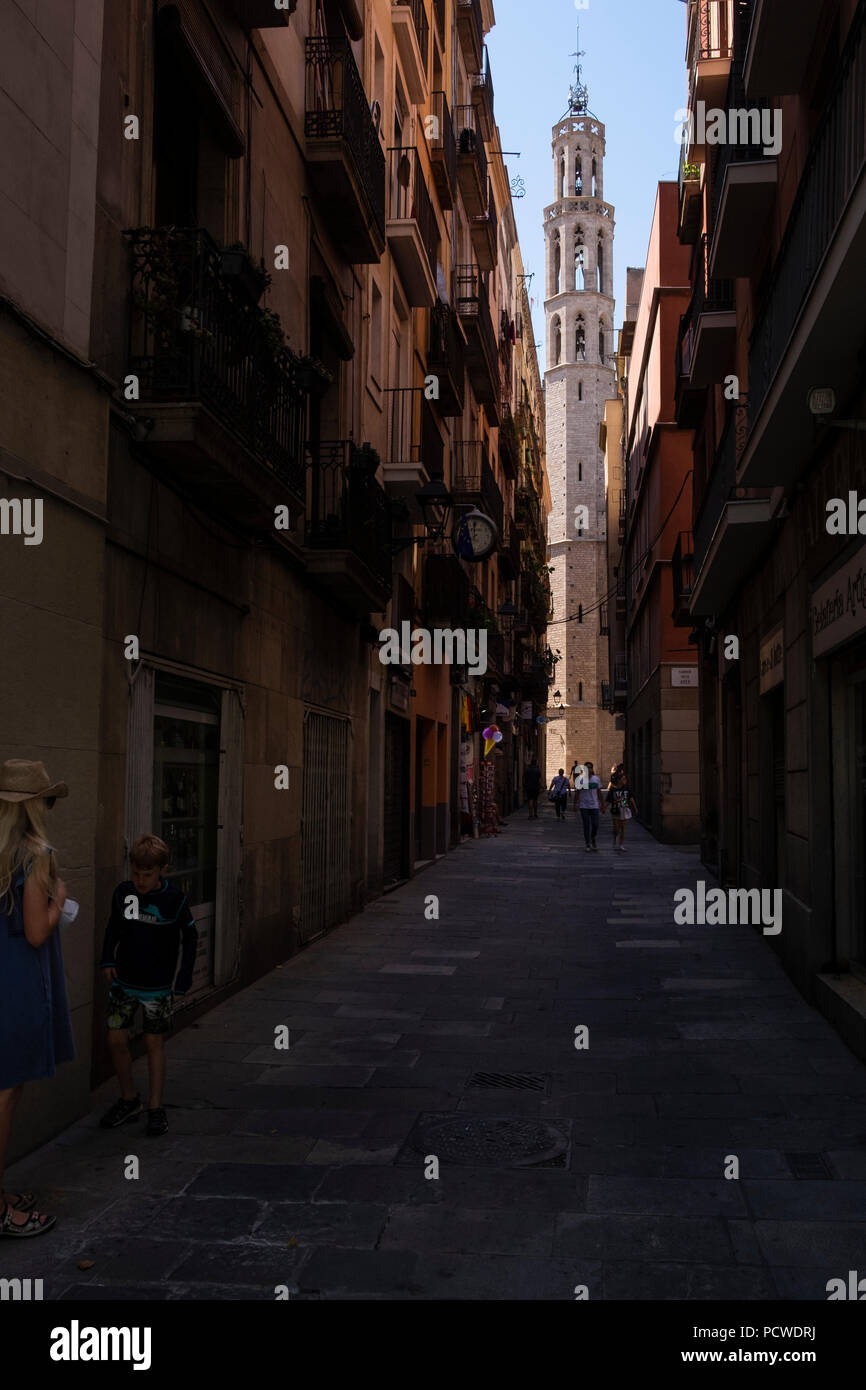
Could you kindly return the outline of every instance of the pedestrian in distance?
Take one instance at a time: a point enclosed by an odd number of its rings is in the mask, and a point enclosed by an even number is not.
[[[628,782],[624,764],[617,764],[611,771],[611,780],[607,792],[607,799],[610,807],[614,831],[614,849],[620,852],[625,852],[625,836],[628,821],[639,812]]]
[[[600,820],[600,812],[606,810],[605,801],[600,801],[601,785],[600,778],[595,774],[593,764],[587,760],[585,764],[585,777],[581,778],[579,774],[575,781],[575,798],[582,822],[586,852],[598,852],[597,837]],[[581,781],[585,785],[578,785]]]
[[[54,851],[46,837],[46,812],[69,791],[65,783],[53,782],[41,761],[7,760],[0,768],[0,1236],[22,1238],[37,1236],[55,1227],[56,1217],[35,1210],[35,1194],[3,1192],[3,1177],[13,1118],[25,1083],[54,1076],[56,1065],[75,1057],[69,1008],[58,929],[67,899],[65,884],[58,874]]]
[[[537,803],[542,781],[542,773],[536,757],[533,757],[529,765],[524,769],[523,778],[524,795],[528,803],[529,809],[529,818],[538,818],[538,807]]]
[[[558,774],[552,779],[548,794],[555,807],[557,820],[565,820],[570,786],[570,780],[564,773],[564,769],[560,768]]]
[[[166,1068],[165,1037],[171,1028],[173,995],[183,995],[190,989],[197,946],[197,929],[185,894],[163,877],[170,858],[166,844],[152,833],[138,837],[130,850],[131,880],[122,882],[115,889],[101,957],[102,976],[109,984],[107,1019],[108,1042],[122,1094],[99,1121],[102,1128],[116,1128],[142,1113],[142,1100],[134,1085],[128,1033],[141,1006],[148,1061],[149,1087],[147,1134],[156,1137],[167,1132],[167,1119],[163,1103]],[[176,961],[182,943],[182,954],[179,970]]]

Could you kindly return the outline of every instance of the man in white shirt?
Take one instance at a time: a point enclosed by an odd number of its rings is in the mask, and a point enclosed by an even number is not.
[[[599,800],[601,784],[591,762],[585,763],[585,774],[575,777],[576,797],[582,821],[585,840],[585,852],[597,852],[598,848],[596,841],[599,824],[600,809],[605,809],[604,802]]]

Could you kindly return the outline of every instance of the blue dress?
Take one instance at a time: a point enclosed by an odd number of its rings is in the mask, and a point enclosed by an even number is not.
[[[75,1056],[58,925],[41,946],[35,948],[27,941],[21,910],[25,871],[19,868],[13,876],[12,888],[13,906],[9,912],[9,898],[0,909],[0,1089],[7,1089],[29,1081],[54,1077],[56,1065]]]

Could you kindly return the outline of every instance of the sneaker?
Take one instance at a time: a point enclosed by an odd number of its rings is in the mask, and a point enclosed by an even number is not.
[[[109,1129],[118,1127],[141,1113],[143,1108],[140,1096],[137,1095],[134,1100],[126,1100],[121,1097],[106,1111],[100,1121],[100,1127]]]
[[[591,848],[588,844],[585,847],[585,852],[591,852]]]
[[[623,844],[619,846],[619,851],[624,853],[625,851],[626,853],[626,848]]]
[[[168,1129],[166,1111],[162,1108],[155,1108],[147,1110],[147,1123],[146,1132],[148,1136],[159,1136],[165,1134]]]

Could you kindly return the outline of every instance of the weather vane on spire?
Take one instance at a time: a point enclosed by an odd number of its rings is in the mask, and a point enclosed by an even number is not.
[[[588,111],[588,87],[581,82],[582,74],[582,68],[580,60],[586,53],[580,49],[579,19],[577,25],[577,44],[576,51],[570,55],[576,58],[575,71],[575,81],[569,89],[569,113],[584,114]]]

